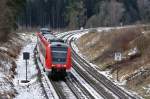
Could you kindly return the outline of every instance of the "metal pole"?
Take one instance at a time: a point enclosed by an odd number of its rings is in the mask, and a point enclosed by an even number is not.
[[[117,81],[119,81],[118,78],[118,64],[117,67]]]
[[[26,61],[26,82],[27,80],[27,59]]]

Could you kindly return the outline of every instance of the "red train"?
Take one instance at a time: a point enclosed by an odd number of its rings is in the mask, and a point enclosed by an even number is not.
[[[71,57],[71,48],[65,44],[62,40],[56,38],[55,36],[51,34],[47,34],[43,35],[42,33],[36,33],[37,37],[37,49],[40,60],[43,65],[43,67],[44,71],[51,75],[51,77],[57,77],[55,76],[61,77],[65,77],[67,74],[67,72],[70,72],[72,66]]]

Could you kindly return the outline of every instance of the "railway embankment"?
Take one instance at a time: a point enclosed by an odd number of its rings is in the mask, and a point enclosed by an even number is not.
[[[109,28],[101,31],[95,30],[97,29],[92,29],[86,34],[81,37],[76,43],[79,49],[83,56],[84,57],[92,63],[97,65],[101,70],[102,71],[109,71],[110,75],[112,75],[112,80],[115,80],[117,71],[118,71],[118,74],[119,82],[126,82],[123,86],[134,91],[135,91],[141,95],[145,98],[149,98],[150,88],[149,89],[150,79],[150,68],[149,70],[150,64],[150,55],[149,51],[150,47],[150,26],[146,25],[139,25],[137,26],[129,26],[125,27]],[[118,62],[117,63],[114,59],[115,53],[116,53],[119,52],[122,54],[122,60]]]
[[[13,82],[14,75],[16,74],[15,70],[16,66],[15,59],[17,58],[20,51],[24,43],[24,40],[17,34],[10,34],[7,41],[3,42],[0,42],[0,99],[10,99],[14,98],[15,94],[17,94],[17,93],[14,87]]]

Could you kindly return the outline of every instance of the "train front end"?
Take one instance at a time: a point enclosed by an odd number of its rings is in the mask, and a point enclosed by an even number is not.
[[[51,66],[52,68],[51,75],[54,76],[64,77],[68,74],[66,73],[70,71],[72,66],[71,61],[71,50],[66,44],[59,42],[54,42],[56,43],[52,43],[50,48],[51,52],[51,58],[52,62]]]

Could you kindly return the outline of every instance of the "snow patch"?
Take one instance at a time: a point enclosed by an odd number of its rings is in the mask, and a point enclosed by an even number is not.
[[[135,96],[135,97],[139,97],[137,93],[132,91],[130,91],[122,87],[122,85],[125,85],[126,84],[126,80],[122,80],[118,81],[116,80],[112,80],[112,73],[111,75],[110,71],[102,71],[98,70],[98,67],[94,64],[90,63],[85,59],[87,58],[83,58],[85,57],[80,53],[78,48],[74,42],[71,43],[71,44],[73,48],[78,54],[78,55],[84,59],[84,60],[90,64],[91,64],[91,68],[92,67],[96,70],[101,74],[102,74],[106,77],[116,85],[118,85],[118,87],[119,87],[126,92]],[[140,98],[141,98],[141,97],[140,96]]]
[[[149,94],[150,96],[150,84],[142,88],[146,90],[146,94]]]
[[[95,99],[103,99],[103,97],[98,94],[85,80],[81,77],[79,75],[74,69],[72,69],[72,73],[83,86],[91,93],[92,93],[92,94]]]
[[[37,79],[37,72],[36,67],[34,63],[33,51],[36,44],[36,37],[33,36],[28,34],[29,35],[25,34],[22,34],[23,38],[24,36],[27,41],[28,39],[28,44],[24,47],[19,56],[17,60],[16,61],[17,66],[16,70],[17,74],[14,79],[13,82],[18,93],[16,97],[14,98],[17,99],[45,99],[45,96],[43,94],[43,90],[41,86],[41,84]],[[21,83],[22,80],[25,80],[26,76],[24,75],[26,75],[26,71],[25,60],[23,60],[23,52],[29,52],[30,54],[30,60],[28,60],[28,71],[27,69],[28,80],[31,82],[27,83]]]
[[[0,50],[7,51],[9,49],[5,47],[0,47]]]

